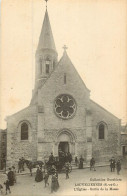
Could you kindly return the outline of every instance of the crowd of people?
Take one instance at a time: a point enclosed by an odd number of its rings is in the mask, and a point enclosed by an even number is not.
[[[23,157],[19,159],[18,164],[18,173],[22,173],[20,172],[24,171],[24,167],[25,159]]]
[[[61,162],[61,158],[64,162],[66,164],[64,165],[66,177],[64,178],[68,179],[69,177],[69,165],[72,161],[72,157],[71,153],[66,153],[68,154],[61,152],[59,154],[59,158]],[[55,165],[52,165],[51,170],[52,177],[51,180],[51,193],[58,190],[59,186],[58,177],[58,173],[56,168]],[[118,175],[121,169],[121,164],[120,160],[115,161],[114,157],[110,160],[110,164],[111,172],[114,172],[116,167],[117,173]],[[48,171],[44,169],[40,168],[39,170],[41,169],[42,173],[38,171],[38,168],[37,170],[35,180],[37,177],[38,176],[43,176],[42,178],[40,177],[41,179],[43,178],[45,182],[45,188],[47,184],[48,185],[49,185],[48,180],[49,176]],[[75,158],[75,164],[79,169],[83,169],[84,158],[82,156],[78,159],[77,155]],[[90,160],[90,171],[96,171],[95,164],[95,160],[93,156]],[[51,155],[49,156],[49,160],[52,164],[54,160],[54,158],[53,153],[51,153]],[[44,175],[41,174],[43,173]]]
[[[79,160],[78,159],[76,155],[75,160],[75,165],[78,166],[79,169],[83,169],[84,158],[81,156]],[[95,159],[92,157],[90,160],[90,170],[94,169],[94,171],[96,171],[95,166]]]
[[[4,172],[4,180],[3,185],[1,183],[0,186],[0,191],[2,194],[3,190],[3,186],[4,184],[5,186],[5,188],[6,194],[11,193],[11,186],[15,186],[14,185],[17,181],[16,170],[15,166],[11,166],[13,167],[9,167],[8,170],[8,172],[7,170],[5,174]],[[18,164],[18,168],[17,173],[22,173],[20,172],[24,171],[24,166],[25,160],[23,157],[19,159]]]
[[[70,152],[68,152],[66,153],[61,150],[59,150],[59,161],[64,163],[68,162],[71,163],[72,161],[72,156]]]
[[[49,162],[51,162],[50,174],[45,164],[42,166],[37,166],[37,168],[35,176],[35,180],[36,182],[40,182],[44,180],[45,187],[49,186],[49,181],[48,183],[49,175],[51,175],[51,193],[56,192],[58,190],[59,186],[58,177],[58,173],[56,168],[54,164],[53,166],[54,157],[52,153],[51,154],[49,157]]]
[[[14,185],[17,181],[16,174],[16,170],[14,166],[13,166],[9,168],[7,173],[4,174],[4,183],[3,183],[5,186],[6,195],[8,193],[11,193],[11,188],[10,187]],[[2,194],[3,187],[1,183],[0,185],[0,190]]]
[[[49,157],[49,162],[51,163],[50,174],[48,169],[46,166],[46,161],[44,165],[38,165],[37,168],[35,176],[35,181],[38,182],[44,181],[44,187],[50,186],[49,185],[49,177],[51,174],[51,193],[55,192],[57,191],[59,187],[58,176],[58,171],[55,165],[54,164],[55,156],[54,158],[53,153],[51,153],[51,155]],[[11,189],[10,186],[14,186],[14,185],[17,181],[16,174],[16,170],[14,166],[13,166],[9,168],[7,173],[6,174],[6,179],[3,184],[4,185],[5,185],[6,194],[9,193],[11,193]],[[60,161],[63,160],[65,164],[64,163],[65,179],[69,179],[69,165],[70,165],[72,161],[72,157],[71,153],[62,153],[62,150],[59,154],[59,159]],[[115,168],[117,171],[118,176],[120,173],[121,167],[121,163],[120,159],[117,160],[117,162],[113,156],[109,161],[110,161],[110,166],[111,172],[115,172]],[[77,155],[75,158],[75,164],[79,169],[83,169],[84,158],[82,156],[78,159]],[[23,171],[24,171],[24,167],[25,159],[22,157],[23,158],[19,159],[17,172],[20,173]],[[96,171],[95,166],[95,160],[93,156],[90,160],[90,171],[94,170],[95,171]],[[0,186],[0,192],[2,192],[3,187],[1,183]]]
[[[110,166],[111,172],[115,172],[115,167],[118,175],[120,174],[121,167],[121,163],[120,159],[117,160],[117,162],[113,156],[109,161],[110,161]],[[79,169],[83,169],[83,164],[84,160],[82,156],[81,156],[79,160],[78,159],[76,155],[75,160],[75,165],[80,167],[79,168]],[[93,156],[90,160],[90,170],[94,169],[92,170],[96,171],[95,166],[95,160]]]
[[[50,174],[51,176],[51,193],[55,192],[57,191],[59,187],[58,176],[58,172],[56,166],[54,165],[55,161],[55,156],[54,158],[53,153],[51,153],[51,155],[49,157],[48,163],[50,163],[50,169],[47,167],[46,162],[45,162],[43,166],[37,166],[37,168],[35,176],[35,181],[38,182],[44,181],[45,187],[49,186],[49,181],[48,183],[49,177]],[[69,177],[69,171],[70,173],[69,168],[70,164],[72,161],[72,157],[71,153],[62,153],[62,151],[60,151],[59,155],[59,159],[60,163],[62,160],[65,164],[64,165],[65,176],[66,174],[65,179],[68,179]]]
[[[117,171],[118,176],[120,173],[121,167],[121,163],[120,159],[117,160],[117,162],[113,156],[109,161],[110,161],[110,164],[111,172],[115,172],[115,167]]]

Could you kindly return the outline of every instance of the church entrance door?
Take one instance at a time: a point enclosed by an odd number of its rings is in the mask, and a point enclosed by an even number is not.
[[[73,157],[75,154],[75,141],[73,133],[69,130],[68,129],[64,129],[60,131],[59,132],[56,138],[56,145],[54,145],[54,154],[57,156],[59,156],[60,152],[62,152],[66,153],[70,152],[72,155]]]
[[[63,151],[61,152],[68,153],[69,151],[69,143],[67,142],[60,142],[58,147],[58,151]]]

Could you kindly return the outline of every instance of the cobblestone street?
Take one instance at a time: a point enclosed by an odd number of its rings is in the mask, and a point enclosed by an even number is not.
[[[124,190],[126,185],[126,180],[127,180],[126,176],[127,172],[125,169],[121,171],[120,175],[117,175],[115,171],[111,173],[109,167],[99,167],[98,166],[97,171],[91,171],[88,169],[78,170],[80,169],[74,170],[70,173],[70,177],[67,181],[65,178],[65,173],[59,174],[59,182],[60,186],[57,192],[52,194],[53,195],[89,195],[87,196],[94,195],[102,195],[109,195],[113,196],[114,195],[123,196],[127,195],[127,190]],[[11,188],[11,194],[8,195],[12,196],[10,195],[17,196],[26,196],[49,195],[51,192],[51,175],[49,178],[49,186],[45,188],[44,185],[44,181],[38,183],[34,181],[35,175],[35,173],[32,177],[28,174],[24,175],[18,175],[17,178],[17,183],[12,187]],[[117,180],[113,181],[114,177]],[[106,181],[108,177],[110,180]],[[112,190],[109,191],[110,187]],[[113,189],[117,189],[118,190],[113,190]],[[122,188],[124,185],[124,189]]]

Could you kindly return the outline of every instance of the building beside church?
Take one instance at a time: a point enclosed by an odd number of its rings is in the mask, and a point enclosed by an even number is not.
[[[7,164],[9,165],[19,160],[20,156],[30,160],[43,160],[49,157],[50,153],[53,152],[54,156],[58,156],[59,149],[65,152],[70,151],[73,157],[82,155],[86,163],[94,156],[96,161],[100,162],[109,160],[113,156],[121,156],[120,143],[121,122],[118,118],[90,99],[90,91],[86,86],[73,65],[66,51],[66,47],[65,46],[63,55],[58,62],[58,56],[52,32],[47,10],[46,8],[43,24],[35,57],[36,63],[35,80],[35,84],[31,101],[29,106],[7,118]]]
[[[123,126],[122,125],[121,134],[121,145],[122,155],[123,157],[127,157],[127,124]]]
[[[6,156],[7,142],[7,130],[5,129],[6,130],[0,129],[0,170],[4,170],[6,167]]]

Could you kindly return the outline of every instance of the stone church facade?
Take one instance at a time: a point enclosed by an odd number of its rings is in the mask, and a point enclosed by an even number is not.
[[[78,156],[78,157],[83,156],[86,163],[90,160],[91,157],[95,157],[95,160],[99,162],[108,160],[112,156],[118,156],[121,154],[120,149],[120,131],[121,127],[119,119],[90,99],[90,91],[86,86],[77,72],[66,52],[66,46],[62,57],[58,63],[57,56],[58,56],[55,45],[47,10],[46,9],[38,46],[35,57],[36,62],[35,85],[30,105],[24,109],[12,115],[7,118],[7,164],[10,165],[19,160],[19,158],[23,157],[30,160],[43,160],[48,158],[51,152],[57,157],[60,149],[65,152],[70,151],[73,157]]]

